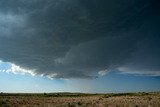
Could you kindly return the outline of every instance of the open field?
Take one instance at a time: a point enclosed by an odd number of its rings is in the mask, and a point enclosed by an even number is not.
[[[34,94],[13,94],[1,93],[0,96],[0,107],[160,107],[160,93],[128,93],[110,94],[91,94],[73,93],[52,93]]]

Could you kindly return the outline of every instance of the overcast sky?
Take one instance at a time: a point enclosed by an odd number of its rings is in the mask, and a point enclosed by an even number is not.
[[[124,75],[141,76],[151,78],[159,78],[160,74],[160,11],[159,0],[86,0],[0,0],[0,54],[1,66],[0,71],[8,73],[36,76],[52,79],[65,79],[69,80],[76,79],[85,79],[95,81],[95,79],[111,74],[114,75],[115,71],[118,74]]]

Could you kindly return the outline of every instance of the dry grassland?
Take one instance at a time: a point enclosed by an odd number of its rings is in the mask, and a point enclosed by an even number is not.
[[[44,93],[46,94],[1,94],[0,97],[0,107],[160,107],[160,93],[135,93],[117,94],[75,94],[48,94]]]

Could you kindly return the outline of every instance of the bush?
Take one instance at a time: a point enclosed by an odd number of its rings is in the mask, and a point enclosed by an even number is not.
[[[45,97],[47,94],[48,93],[44,93]]]

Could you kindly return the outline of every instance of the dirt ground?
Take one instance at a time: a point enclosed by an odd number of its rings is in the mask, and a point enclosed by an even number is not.
[[[18,96],[8,95],[4,95],[0,96],[0,107],[160,107],[160,94],[158,93],[154,94],[138,95],[116,95],[102,95],[84,96],[62,96],[58,97],[52,96],[28,96],[22,95]]]

